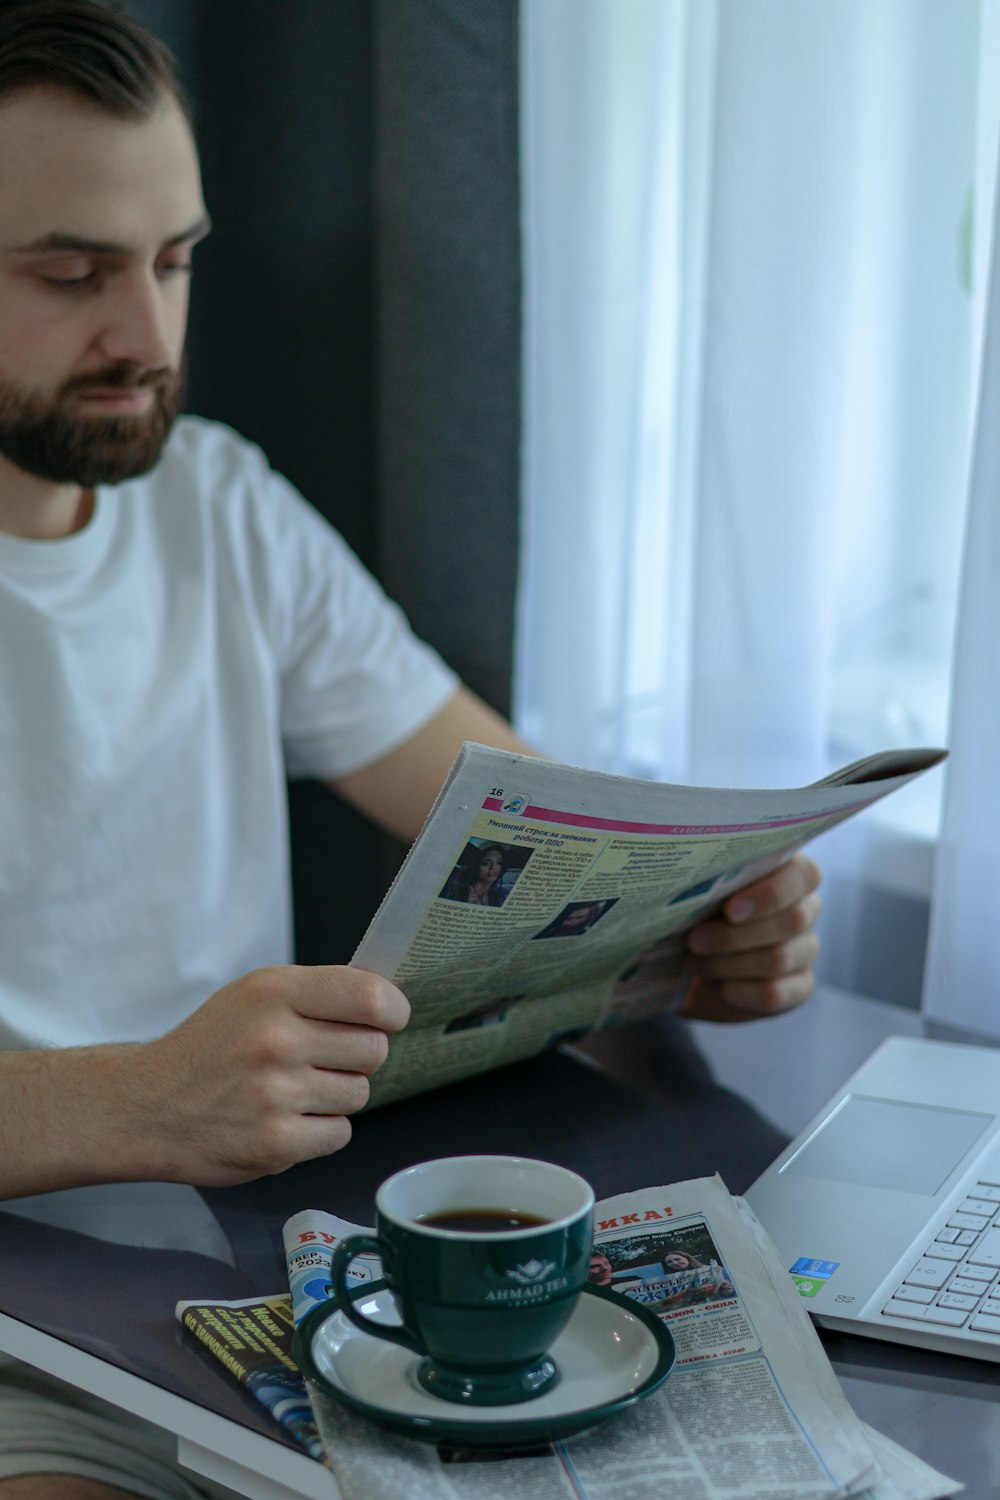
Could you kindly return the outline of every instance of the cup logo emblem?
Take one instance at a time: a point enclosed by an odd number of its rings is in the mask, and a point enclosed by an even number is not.
[[[534,1258],[500,1271],[499,1267],[490,1272],[491,1277],[507,1283],[498,1288],[490,1289],[484,1299],[487,1304],[529,1305],[542,1303],[566,1290],[569,1284],[567,1275],[559,1270],[557,1261]]]
[[[538,1283],[548,1276],[555,1268],[556,1263],[550,1260],[544,1261],[533,1259],[518,1266],[509,1268],[505,1274],[511,1279],[522,1284]]]

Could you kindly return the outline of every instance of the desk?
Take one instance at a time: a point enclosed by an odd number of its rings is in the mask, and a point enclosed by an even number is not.
[[[145,1416],[177,1435],[181,1463],[259,1500],[337,1500],[333,1476],[302,1454],[255,1402],[175,1325],[172,1308],[180,1298],[230,1299],[283,1289],[285,1282],[280,1230],[287,1216],[304,1207],[324,1207],[366,1224],[372,1221],[376,1186],[389,1173],[413,1161],[451,1152],[512,1152],[545,1156],[582,1172],[602,1195],[719,1171],[732,1191],[744,1190],[796,1130],[885,1034],[922,1030],[918,1017],[825,990],[797,1015],[745,1028],[691,1027],[667,1017],[635,1055],[635,1079],[646,1092],[626,1087],[579,1058],[556,1053],[360,1117],[346,1152],[240,1188],[199,1190],[152,1183],[81,1190],[23,1202],[24,1212],[0,1211],[0,1348]],[[968,1500],[995,1498],[1000,1471],[1000,1368],[837,1335],[823,1336],[853,1406],[863,1418],[966,1485]]]

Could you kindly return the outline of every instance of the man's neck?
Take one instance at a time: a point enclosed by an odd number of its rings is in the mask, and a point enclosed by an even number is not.
[[[28,539],[51,540],[62,538],[82,529],[92,515],[94,504],[93,490],[83,490],[79,485],[59,485],[25,474],[0,460],[0,532]]]

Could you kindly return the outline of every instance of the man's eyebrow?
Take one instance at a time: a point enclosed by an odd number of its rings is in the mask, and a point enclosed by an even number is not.
[[[69,231],[53,230],[27,244],[11,248],[3,253],[10,255],[18,255],[60,252],[118,255],[129,254],[129,247],[116,242],[98,240]],[[205,237],[211,229],[211,220],[206,214],[201,216],[192,225],[168,239],[161,248],[168,249],[187,242],[195,242]]]

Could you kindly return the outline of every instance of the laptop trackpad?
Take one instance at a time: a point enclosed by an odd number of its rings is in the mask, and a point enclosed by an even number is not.
[[[972,1146],[996,1117],[992,1115],[850,1094],[780,1170],[786,1172],[930,1196],[934,1195]]]

